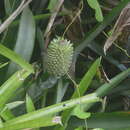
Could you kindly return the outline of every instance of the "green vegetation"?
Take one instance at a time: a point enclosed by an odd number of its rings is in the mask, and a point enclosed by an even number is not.
[[[130,76],[130,64],[129,60],[130,56],[130,37],[129,24],[130,15],[129,0],[55,0],[1,0],[0,3],[0,130],[25,130],[29,129],[36,130],[114,130],[130,130]]]

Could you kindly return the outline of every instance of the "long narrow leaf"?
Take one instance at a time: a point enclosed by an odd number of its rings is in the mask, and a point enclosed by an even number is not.
[[[30,61],[34,46],[35,36],[35,24],[31,10],[29,8],[25,8],[22,14],[21,21],[20,19],[20,24],[18,34],[17,41],[15,46],[14,51],[15,52],[18,54],[27,61],[29,62]],[[13,62],[9,65],[8,72],[6,72],[10,75],[14,72],[18,70],[18,65],[13,63]]]
[[[58,123],[54,121],[51,115],[64,110],[71,108],[80,103],[80,102],[84,104],[85,102],[85,104],[95,102],[101,101],[100,100],[94,93],[92,94],[91,94],[84,96],[80,98],[74,99],[57,104],[41,109],[33,112],[31,112],[22,116],[16,118],[6,122],[6,123],[3,124],[4,127],[2,128],[0,128],[0,130],[12,130],[16,129],[29,128],[44,127],[54,125]],[[49,116],[50,118],[50,120],[46,120],[48,119]]]
[[[23,104],[25,102],[23,101],[17,101],[13,102],[6,104],[7,108],[10,109],[10,110],[15,108]]]
[[[115,77],[111,79],[109,83],[106,83],[97,89],[95,92],[97,95],[97,96],[101,97],[107,95],[108,94],[110,90],[114,89],[114,88],[119,86],[117,85],[123,81],[123,80],[127,78],[130,73],[130,69],[127,69],[127,70],[119,74]],[[93,104],[89,104],[86,106],[86,110],[87,110],[94,104],[92,103]]]
[[[87,122],[88,128],[105,128],[105,130],[109,129],[112,130],[116,130],[116,129],[118,130],[120,128],[121,130],[125,130],[125,128],[130,127],[130,112],[114,112],[110,113],[95,113],[91,114],[91,117],[87,119]],[[85,128],[85,125],[84,120],[79,119],[75,118],[72,118],[69,123],[68,126],[67,130],[71,130],[79,126],[84,126]]]
[[[94,41],[93,42],[92,41],[90,45],[89,43],[87,47],[94,51],[96,53],[101,56],[110,63],[117,67],[118,68],[122,71],[126,70],[128,68],[123,64],[122,64],[111,56],[107,55],[108,56],[105,55],[101,46]]]
[[[27,93],[26,96],[26,109],[27,113],[34,111],[35,111],[35,107],[33,102],[31,98]],[[47,116],[46,120],[50,120],[51,116],[48,118]],[[37,130],[39,130],[39,128],[34,129]]]
[[[86,73],[79,84],[79,88],[78,86],[79,92],[81,96],[85,93],[89,86],[92,81],[92,80],[96,73],[98,68],[99,68],[101,59],[99,57],[92,65],[88,71],[87,73],[86,71]],[[71,113],[73,110],[74,109],[69,109],[67,110],[62,113],[63,122],[65,126],[67,125],[67,121],[68,121],[71,115]],[[72,96],[72,98],[74,98],[78,97],[78,94],[76,90]],[[62,129],[62,125],[61,128],[59,128],[60,129]],[[56,128],[57,130],[58,128]]]
[[[78,86],[79,88],[78,87],[81,96],[82,95],[85,93],[89,86],[92,81],[92,80],[96,73],[98,68],[99,68],[100,64],[101,58],[98,58],[92,65],[88,71],[86,73],[80,82]],[[72,97],[73,98],[79,97],[78,96],[78,95],[77,91],[75,91]]]
[[[4,0],[5,11],[7,15],[9,15],[13,12],[12,11],[11,5],[9,0]]]
[[[6,121],[11,119],[15,117],[11,111],[11,109],[10,111],[6,105],[3,110],[0,112],[0,116]]]
[[[0,88],[0,110],[2,108],[13,95],[13,93],[17,90],[15,89],[19,88],[24,81],[30,74],[30,72],[23,70],[19,70],[21,71],[18,71],[5,82]]]
[[[0,65],[0,69],[4,67],[9,63],[7,62],[2,64],[1,62]]]
[[[1,117],[0,120],[0,127],[3,127],[3,123]]]
[[[127,69],[127,70],[121,73],[112,79],[111,78],[110,82],[103,85],[95,91],[97,95],[101,97],[107,95],[107,93],[111,90],[115,88],[113,87],[118,87],[118,84],[122,82],[126,77],[127,79],[127,77],[130,73],[130,69]]]
[[[31,96],[26,95],[26,109],[28,113],[34,111],[35,111],[35,107],[31,98],[29,97]]]
[[[7,48],[1,44],[0,45],[0,54],[6,57],[19,65],[24,69],[32,73],[34,73],[34,71],[33,67],[22,58],[17,54],[11,50]]]

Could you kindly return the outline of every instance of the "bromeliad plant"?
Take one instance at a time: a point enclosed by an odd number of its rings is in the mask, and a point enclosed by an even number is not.
[[[97,26],[86,35],[84,34],[83,42],[79,41],[73,40],[73,45],[70,40],[75,35],[70,35],[72,30],[73,26],[78,30],[75,24],[77,25],[77,15],[72,19],[66,31],[66,38],[60,36],[56,37],[55,36],[62,32],[64,28],[59,25],[55,25],[59,27],[52,40],[48,39],[48,34],[44,40],[42,29],[45,27],[41,26],[46,23],[46,18],[51,15],[55,19],[55,13],[60,16],[64,18],[68,15],[71,15],[64,12],[58,13],[59,5],[56,4],[64,1],[60,0],[53,0],[41,2],[37,1],[32,1],[31,8],[27,7],[31,0],[23,0],[16,12],[13,13],[18,4],[15,0],[11,1],[3,0],[5,12],[1,13],[6,17],[10,15],[9,22],[6,21],[4,24],[0,25],[1,40],[0,49],[0,54],[1,58],[0,62],[0,130],[19,130],[23,129],[50,130],[77,130],[92,129],[96,128],[101,129],[111,129],[115,128],[119,129],[130,128],[130,119],[129,112],[117,112],[119,108],[116,108],[116,112],[113,112],[113,107],[115,111],[115,105],[121,106],[121,103],[117,104],[113,101],[107,109],[106,101],[104,97],[107,96],[110,100],[118,98],[120,92],[127,95],[126,91],[129,87],[127,89],[123,87],[129,85],[129,81],[126,80],[130,73],[130,69],[123,70],[121,69],[126,67],[122,64],[118,64],[117,60],[103,54],[101,48],[98,43],[93,41],[105,27],[109,25],[113,20],[127,4],[130,0],[124,0],[105,17],[103,18],[102,12],[98,1],[93,2],[89,0],[81,1],[83,7],[91,8],[95,10],[95,19],[99,22]],[[123,71],[107,81],[103,81],[102,75],[100,70],[102,69],[101,59],[104,63],[105,59],[114,66]],[[54,14],[45,14],[33,16],[33,12],[35,14],[44,11],[40,8],[36,11],[36,5],[43,8],[47,3],[49,1],[48,9],[52,12],[55,10]],[[90,51],[93,55],[98,54],[101,58],[96,58],[92,56],[91,60],[87,61],[83,51],[81,50]],[[19,19],[10,24],[14,19],[23,9],[23,11],[20,20]],[[74,79],[69,72],[72,68],[75,69]],[[45,48],[47,40],[50,40],[48,47]],[[65,5],[69,5],[72,1],[70,0],[69,3],[65,3]],[[18,32],[17,36],[14,36],[14,32]],[[81,56],[85,57],[84,62]],[[17,25],[19,25],[19,29],[17,29]],[[46,33],[46,34],[51,32],[50,30]],[[43,57],[40,54],[44,53]],[[11,45],[10,43],[16,43]],[[44,64],[43,62],[43,58],[44,56]],[[9,63],[7,59],[11,61]],[[106,66],[110,68],[112,66]],[[8,26],[9,28],[5,30]],[[77,12],[83,11],[81,10]]]

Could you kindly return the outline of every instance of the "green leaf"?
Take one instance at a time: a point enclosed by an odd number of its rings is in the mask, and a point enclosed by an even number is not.
[[[62,79],[59,79],[58,81],[56,95],[56,103],[62,102],[61,101],[64,95],[63,88],[63,83]]]
[[[17,54],[11,50],[7,48],[1,44],[0,45],[0,54],[4,56],[13,61],[19,65],[24,69],[32,73],[34,73],[34,71],[33,67],[22,58]]]
[[[52,14],[53,13],[42,13],[44,14],[35,15],[34,18],[36,21],[48,19]],[[13,27],[17,26],[19,24],[19,20],[16,20],[12,22],[10,26]],[[56,15],[60,16],[64,16],[70,14],[67,12],[60,12]]]
[[[34,111],[35,111],[35,107],[32,100],[28,94],[26,94],[26,107],[27,113]],[[50,120],[50,116],[49,119],[47,116],[47,120]],[[39,130],[37,127],[35,130]]]
[[[3,123],[0,117],[0,128],[3,127]]]
[[[79,127],[74,130],[83,130],[83,127]]]
[[[19,106],[25,102],[23,101],[14,101],[16,102],[12,102],[5,105],[9,108],[7,109],[13,109]]]
[[[9,78],[0,88],[0,109],[4,106],[13,95],[16,90],[17,89],[21,86],[24,81],[30,74],[31,73],[24,70],[19,70],[21,71],[18,71]]]
[[[127,78],[127,77],[130,73],[130,69],[126,69],[128,70],[124,71],[113,78],[108,82],[110,83],[106,83],[99,87],[95,92],[97,95],[97,96],[102,97],[106,95],[113,89],[116,87],[118,87],[118,84],[122,82],[123,80]],[[88,104],[85,109],[86,110],[87,110],[94,104],[92,103],[93,104]]]
[[[1,62],[0,65],[0,69],[4,67],[9,63],[7,62],[2,64]]]
[[[57,103],[61,102],[64,96],[69,84],[67,82],[64,86],[62,79],[59,79],[57,87],[56,98],[56,103]]]
[[[97,36],[97,34],[98,36],[100,32],[101,33],[105,27],[109,25],[119,14],[122,9],[128,4],[129,0],[124,0],[122,1],[114,8],[112,10],[104,19],[102,23],[97,24],[91,31],[87,33],[84,40],[80,45],[76,47],[74,55],[74,61],[75,63],[78,57],[80,52],[88,46],[88,44],[90,44]]]
[[[103,17],[102,13],[98,0],[87,0],[88,3],[91,8],[95,10],[95,16],[98,22],[99,20],[99,22],[103,21]]]
[[[117,67],[118,68],[122,71],[126,70],[127,69],[124,64],[122,64],[111,56],[108,55],[108,56],[105,55],[102,48],[99,44],[96,43],[98,42],[91,42],[91,44],[88,44],[88,46],[91,50],[95,52],[99,55],[101,56],[110,63]]]
[[[5,11],[7,15],[10,15],[12,12],[11,3],[10,5],[10,0],[4,0]]]
[[[48,10],[49,8],[52,12],[55,7],[58,1],[59,0],[50,0],[48,7]]]
[[[105,130],[101,128],[94,128],[96,129],[92,129],[95,130]]]
[[[0,116],[6,121],[11,119],[15,117],[11,111],[9,110],[7,106],[5,106],[3,110],[0,112]]]
[[[52,116],[52,115],[57,113],[58,112],[71,108],[77,105],[82,99],[82,103],[85,104],[87,104],[91,102],[97,102],[101,100],[93,93],[94,94],[91,94],[84,96],[80,98],[75,99],[66,101],[58,104],[52,105],[48,107],[40,109],[36,111],[31,112],[18,117],[8,121],[4,123],[3,122],[3,126],[4,127],[0,128],[0,130],[12,130],[16,129],[31,128],[43,127],[59,124],[59,121],[56,121],[56,117]]]
[[[122,82],[126,77],[127,79],[127,77],[130,73],[130,69],[126,69],[128,70],[124,71],[116,76],[117,77],[112,78],[109,83],[106,83],[100,87],[95,91],[98,96],[102,97],[106,95],[107,95],[108,92],[116,87],[118,87],[118,84]]]
[[[35,23],[32,12],[31,11],[29,8],[25,8],[23,12],[21,17],[19,29],[18,33],[17,40],[16,44],[14,48],[14,51],[27,61],[29,62],[31,58],[34,46],[35,36]],[[16,64],[12,63],[9,65],[8,72],[9,76],[10,75],[14,72],[18,70],[19,67]]]
[[[28,113],[34,111],[35,111],[35,107],[33,103],[31,98],[27,95],[26,96],[26,109]]]
[[[98,58],[92,65],[86,73],[80,82],[78,86],[79,91],[80,95],[83,95],[85,93],[89,86],[92,81],[92,80],[96,73],[98,68],[99,68],[101,60],[101,58]],[[79,97],[78,96],[78,95],[77,91],[75,91],[72,97],[73,98]]]
[[[105,130],[126,130],[124,129],[130,127],[130,113],[129,111],[127,112],[117,112],[101,113],[91,113],[91,117],[87,119],[87,122],[88,128],[101,128]],[[86,125],[84,121],[85,120],[82,120],[74,117],[72,118],[71,118],[67,128],[67,130],[71,130],[80,126],[81,126],[85,127]]]
[[[39,28],[37,28],[37,32],[36,35],[37,33],[36,37],[37,35],[37,40],[38,40],[41,51],[44,51],[46,47],[45,46],[45,42],[43,37],[43,33],[41,29]]]
[[[33,15],[30,9],[29,8],[25,8],[23,11],[20,22],[19,30],[18,32],[17,41],[15,46],[14,51],[24,58],[26,61],[30,61],[32,54],[34,46],[35,36],[36,27],[35,25],[35,21],[33,17]]]
[[[85,93],[89,86],[92,81],[92,80],[96,73],[98,68],[99,68],[101,60],[101,58],[98,58],[92,65],[88,71],[86,73],[79,84],[78,87],[80,95],[81,96]],[[69,109],[71,110],[67,110],[62,113],[63,122],[65,126],[66,126],[69,119],[72,113],[73,109]],[[79,96],[78,95],[77,91],[75,91],[72,96],[71,98],[75,98]]]
[[[91,113],[85,112],[83,110],[81,105],[79,105],[75,107],[73,111],[72,115],[74,115],[81,119],[86,119],[90,117],[91,115]]]

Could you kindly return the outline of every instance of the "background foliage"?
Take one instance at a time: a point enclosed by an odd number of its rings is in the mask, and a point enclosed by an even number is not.
[[[86,129],[101,130],[130,130],[130,97],[130,85],[129,77],[130,79],[129,58],[130,48],[129,27],[121,33],[121,34],[109,50],[104,55],[103,47],[107,39],[106,35],[109,36],[119,15],[122,10],[129,2],[129,0],[65,0],[57,14],[57,15],[47,36],[45,34],[50,18],[56,11],[58,5],[60,0],[32,0],[30,4],[23,9],[23,10],[0,35],[0,130],[15,130],[31,128],[37,130],[82,130]],[[69,75],[58,78],[48,74],[45,70],[43,61],[46,51],[46,47],[55,36],[63,36],[72,42],[74,47],[74,53],[72,65],[71,64]],[[22,0],[0,0],[0,30],[2,24],[19,6]]]

